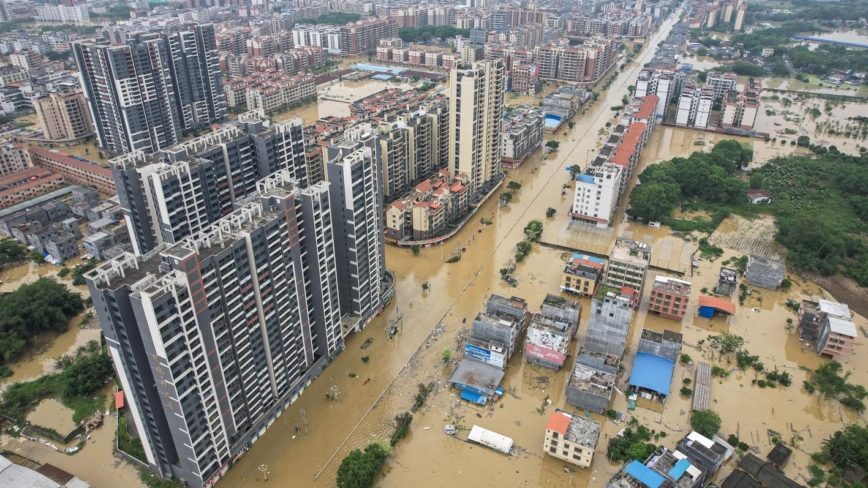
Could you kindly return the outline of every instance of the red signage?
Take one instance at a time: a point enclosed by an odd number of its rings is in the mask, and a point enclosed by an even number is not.
[[[562,366],[566,358],[564,354],[553,350],[541,347],[531,343],[527,343],[525,353],[528,355],[536,357]]]

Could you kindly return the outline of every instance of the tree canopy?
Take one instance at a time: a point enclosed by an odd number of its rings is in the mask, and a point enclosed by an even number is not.
[[[406,42],[425,42],[435,38],[443,39],[460,35],[465,37],[469,36],[469,29],[458,29],[452,26],[434,26],[426,25],[418,28],[408,27],[401,28],[399,31],[399,37]]]
[[[377,476],[388,454],[380,444],[372,443],[367,446],[363,452],[358,449],[353,450],[348,456],[344,458],[337,472],[337,488],[369,488],[373,487]]]
[[[715,412],[711,410],[694,412],[690,420],[690,424],[693,429],[700,434],[710,439],[719,431],[721,424],[720,416]]]
[[[23,261],[26,257],[26,249],[15,241],[11,239],[0,240],[0,266],[12,262],[16,262]]]
[[[0,362],[5,362],[16,357],[35,335],[43,332],[67,330],[69,320],[84,310],[83,302],[79,294],[70,292],[67,287],[49,278],[42,277],[30,284],[23,284],[16,290],[6,295],[0,296]]]
[[[348,23],[357,21],[362,17],[358,14],[345,12],[330,12],[315,18],[309,18],[299,19],[295,24],[317,24],[344,25]]]
[[[746,198],[748,183],[734,175],[738,169],[753,159],[753,150],[744,147],[735,140],[724,140],[715,145],[710,153],[694,152],[687,158],[677,158],[655,165],[648,166],[639,176],[640,185],[635,187],[630,198],[630,215],[649,221],[665,221],[682,200],[699,199],[713,203],[730,204],[742,203]]]

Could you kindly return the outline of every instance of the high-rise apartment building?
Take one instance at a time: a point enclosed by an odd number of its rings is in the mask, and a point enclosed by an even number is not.
[[[350,130],[345,133],[345,142],[326,147],[326,170],[331,201],[338,276],[341,315],[351,317],[343,323],[351,329],[361,330],[376,314],[381,304],[381,287],[385,274],[384,228],[383,213],[383,190],[380,177],[382,173],[377,138],[368,132]]]
[[[63,86],[59,89],[51,91],[46,95],[33,99],[33,104],[43,131],[43,138],[53,141],[66,140],[73,141],[87,137],[93,134],[94,130],[92,122],[83,93],[78,89]]]
[[[215,33],[213,25],[199,25],[195,24],[182,27],[176,31],[166,33],[164,37],[167,47],[170,71],[174,82],[173,87],[182,130],[190,130],[209,125],[211,122],[222,119],[227,116],[227,105],[222,83]]]
[[[241,114],[239,126],[228,126],[151,155],[138,151],[111,160],[112,170],[134,249],[137,254],[147,253],[164,243],[173,244],[192,234],[203,230],[222,217],[232,212],[236,203],[255,193],[257,181],[280,170],[288,170],[295,181],[304,188],[308,185],[301,121],[296,119],[268,126],[252,114]]]
[[[339,40],[341,53],[345,55],[355,55],[374,54],[381,39],[393,38],[398,36],[398,22],[394,19],[375,19],[362,20],[348,24],[339,28]]]
[[[449,171],[452,176],[462,174],[467,176],[472,199],[478,199],[494,185],[502,176],[501,172],[503,103],[505,88],[505,71],[502,59],[488,62],[462,63],[450,72],[450,130],[453,136],[449,156]]]
[[[103,40],[94,40],[72,43],[77,65],[82,77],[84,90],[93,118],[99,144],[103,149],[116,154],[126,154],[136,151],[152,153],[180,142],[184,131],[196,128],[224,118],[226,114],[226,102],[220,77],[213,26],[191,26],[174,32],[138,34],[127,38],[126,43],[113,45]]]
[[[209,487],[227,471],[233,459],[247,449],[344,347],[340,330],[335,253],[327,183],[300,190],[285,171],[260,182],[258,197],[179,243],[138,259],[128,253],[89,272],[86,278],[136,431],[142,443],[150,471],[166,478],[183,479],[188,486]]]
[[[745,17],[747,12],[747,4],[741,2],[736,8],[736,16],[734,24],[734,31],[741,31],[744,26]]]

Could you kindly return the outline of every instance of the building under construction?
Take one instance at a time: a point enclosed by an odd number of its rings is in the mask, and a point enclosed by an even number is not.
[[[619,358],[623,355],[626,345],[633,313],[630,299],[605,286],[601,286],[592,302],[589,314],[587,335],[583,350],[615,355]]]

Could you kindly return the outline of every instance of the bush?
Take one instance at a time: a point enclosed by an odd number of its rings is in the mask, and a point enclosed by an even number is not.
[[[738,448],[743,451],[747,451],[751,448],[750,447],[747,443],[743,442],[739,442],[738,444]]]
[[[62,278],[70,274],[70,269],[66,267],[62,267],[58,272],[58,277]]]
[[[683,354],[680,354],[680,362],[683,364],[689,364],[692,360],[691,356],[685,353],[681,353]]]
[[[692,395],[693,391],[693,390],[685,386],[680,389],[680,393],[685,396],[689,397]]]

